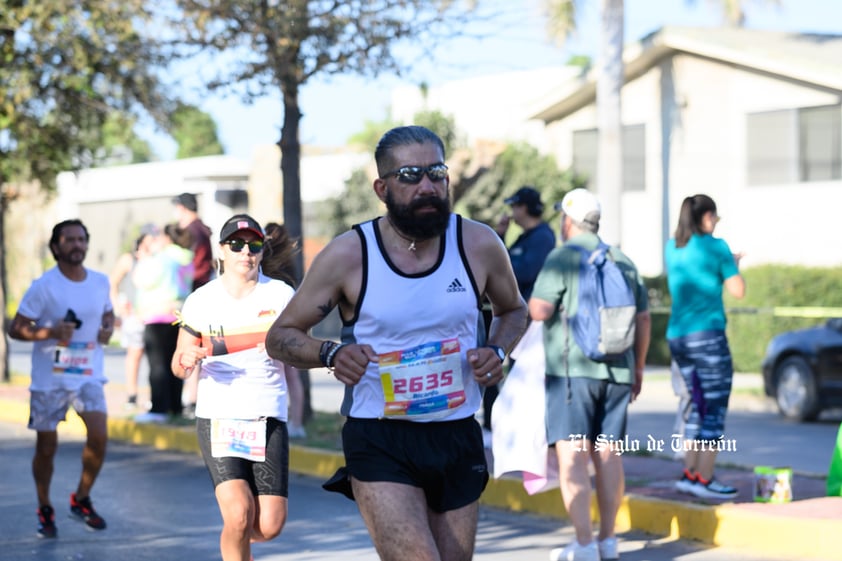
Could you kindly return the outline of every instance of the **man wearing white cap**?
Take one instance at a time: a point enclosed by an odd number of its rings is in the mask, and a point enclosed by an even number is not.
[[[634,295],[636,313],[634,317],[635,331],[633,346],[613,361],[601,362],[588,358],[574,338],[570,336],[566,317],[575,317],[578,306],[580,265],[583,252],[595,252],[602,243],[597,234],[602,209],[595,196],[585,189],[573,189],[556,208],[561,211],[561,234],[565,244],[551,252],[537,278],[529,304],[529,313],[533,320],[544,322],[547,443],[555,447],[560,467],[560,488],[565,507],[576,530],[576,540],[566,547],[551,550],[550,561],[595,561],[619,558],[614,526],[616,517],[624,492],[624,475],[621,457],[612,446],[593,446],[600,442],[615,442],[625,439],[627,406],[640,393],[644,363],[650,340],[650,320],[646,289],[632,261],[615,247],[609,248],[607,257],[615,262]],[[595,541],[590,516],[591,488],[588,464],[590,459],[594,463],[599,509],[599,529]]]

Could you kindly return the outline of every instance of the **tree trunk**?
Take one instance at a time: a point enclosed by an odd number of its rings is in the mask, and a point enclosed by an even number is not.
[[[5,334],[7,330],[6,305],[7,283],[6,251],[5,242],[5,219],[8,206],[8,200],[3,191],[4,181],[0,177],[0,309],[3,313],[3,335],[0,339],[0,379],[5,382],[11,381],[11,373],[9,369],[8,344],[7,338]]]
[[[597,173],[597,194],[603,207],[600,224],[600,236],[609,244],[620,245],[622,238],[622,214],[623,166],[621,100],[621,91],[624,79],[623,51],[624,37],[624,0],[601,0],[600,68],[597,80],[597,94],[596,101],[598,128]]]
[[[300,178],[300,162],[301,150],[299,136],[301,113],[298,98],[298,83],[293,80],[287,80],[282,88],[284,104],[284,116],[281,135],[278,145],[281,151],[282,201],[284,224],[290,237],[298,240],[303,250],[304,242]],[[304,423],[312,417],[311,382],[308,369],[299,369],[304,392],[303,415]],[[304,272],[304,262],[303,251],[299,251],[295,258],[294,271],[297,286],[300,282]]]
[[[284,115],[281,138],[278,144],[281,150],[282,196],[282,201],[284,224],[290,236],[299,241],[302,247],[304,238],[303,231],[302,208],[300,190],[300,159],[301,151],[299,133],[301,115],[298,98],[298,89],[297,85],[289,83],[283,87]],[[295,270],[296,280],[298,284],[303,276],[303,252],[299,252],[296,257]]]

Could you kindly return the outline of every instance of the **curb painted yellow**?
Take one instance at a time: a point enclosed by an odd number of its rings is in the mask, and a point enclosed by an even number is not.
[[[766,554],[780,558],[807,559],[840,559],[837,544],[840,522],[834,519],[785,517],[772,515],[734,505],[708,506],[627,494],[622,501],[615,525],[619,533],[635,529],[659,536],[695,540],[706,544],[745,549],[757,554]],[[526,494],[520,479],[491,479],[481,499],[481,503],[493,507],[563,519],[566,515],[558,488],[533,495]],[[200,453],[193,426],[177,427],[137,424],[130,420],[109,418],[109,438],[152,447],[191,453]],[[327,479],[345,463],[342,453],[294,445],[290,445],[290,472]],[[0,421],[26,425],[29,412],[28,403],[0,399]],[[85,436],[84,423],[71,411],[66,422],[59,424],[59,434]],[[596,502],[594,497],[591,507],[596,520]]]
[[[146,424],[140,424],[128,419],[108,419],[108,431],[110,439],[118,440],[138,445],[145,445],[161,450],[172,450],[189,453],[200,454],[200,450],[194,426],[173,427],[164,425]]]
[[[558,490],[552,490],[530,495],[526,493],[520,480],[516,479],[500,478],[502,479],[491,479],[481,497],[480,502],[486,505],[518,512],[524,512],[560,518],[566,518],[566,512]]]
[[[289,468],[291,472],[327,479],[334,475],[335,472],[345,464],[344,456],[341,452],[331,451],[290,444],[290,459]]]
[[[717,545],[750,549],[759,554],[796,559],[842,559],[839,546],[839,532],[842,527],[839,519],[800,517],[788,517],[772,516],[753,510],[742,509],[737,505],[724,505],[716,508],[719,520],[710,543]]]

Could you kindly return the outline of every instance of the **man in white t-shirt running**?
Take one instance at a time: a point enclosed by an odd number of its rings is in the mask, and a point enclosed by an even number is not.
[[[29,428],[37,431],[35,452],[32,465],[38,500],[39,538],[55,538],[57,534],[50,494],[50,488],[58,442],[56,429],[59,422],[65,420],[68,407],[72,406],[84,422],[87,434],[82,454],[82,473],[75,492],[70,495],[70,514],[92,530],[104,530],[107,522],[93,509],[89,493],[104,462],[107,440],[107,412],[103,386],[106,382],[103,366],[103,345],[109,342],[115,325],[107,275],[86,268],[83,264],[88,248],[90,234],[78,218],[61,222],[54,227],[49,245],[57,264],[33,282],[24,295],[8,331],[9,336],[15,339],[34,342],[32,355]]]

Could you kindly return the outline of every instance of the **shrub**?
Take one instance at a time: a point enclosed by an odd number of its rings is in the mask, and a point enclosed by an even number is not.
[[[724,299],[728,319],[727,332],[736,372],[760,372],[762,360],[767,346],[772,337],[782,332],[821,324],[828,318],[838,314],[842,306],[842,267],[824,268],[789,265],[763,265],[742,270],[746,283],[746,297],[738,301],[726,293]],[[669,351],[665,338],[670,302],[665,276],[644,279],[649,289],[652,316],[652,341],[647,358],[648,364],[669,365]]]

